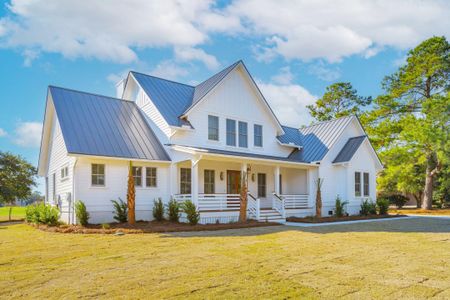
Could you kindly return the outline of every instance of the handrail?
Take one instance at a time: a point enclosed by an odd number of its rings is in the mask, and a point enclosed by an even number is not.
[[[272,193],[274,197],[272,201],[273,210],[274,209],[280,213],[284,219],[286,218],[285,207],[285,201],[283,197],[278,195],[274,192]]]
[[[249,192],[246,194],[249,196],[247,204],[248,204],[247,209],[248,213],[253,215],[257,221],[258,220],[260,219],[260,199],[256,198]]]
[[[255,198],[250,192],[246,193],[248,194],[248,197],[249,195],[252,199],[257,200],[257,198]]]

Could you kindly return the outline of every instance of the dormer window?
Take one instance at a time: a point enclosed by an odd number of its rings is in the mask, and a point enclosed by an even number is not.
[[[247,148],[248,146],[248,127],[246,122],[242,122],[240,121],[238,122],[239,132],[239,147],[242,147]]]
[[[229,146],[236,146],[236,121],[231,119],[226,119],[226,144]]]
[[[216,116],[208,115],[208,138],[209,140],[218,141],[219,139],[219,118]]]

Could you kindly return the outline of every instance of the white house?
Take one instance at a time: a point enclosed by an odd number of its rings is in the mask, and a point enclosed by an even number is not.
[[[287,216],[303,216],[315,214],[316,179],[322,178],[323,215],[333,215],[336,196],[348,201],[347,211],[351,214],[359,213],[361,201],[366,198],[376,199],[376,174],[383,167],[356,116],[349,116],[299,129],[283,126],[270,107],[241,60],[196,86],[187,85],[132,71],[118,86],[118,94],[115,98],[50,86],[48,91],[39,163],[39,174],[46,178],[46,200],[61,207],[63,221],[75,222],[73,204],[75,199],[85,203],[90,214],[92,224],[113,221],[112,199],[126,199],[128,167],[132,162],[136,186],[136,219],[148,220],[152,218],[151,212],[154,199],[160,198],[166,203],[172,197],[180,201],[190,199],[196,204],[201,216],[201,223],[237,221],[239,210],[239,197],[242,175],[248,173],[248,218],[283,222]]]

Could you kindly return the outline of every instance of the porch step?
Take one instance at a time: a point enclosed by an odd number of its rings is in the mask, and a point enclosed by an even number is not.
[[[286,221],[279,212],[273,209],[261,209],[260,211],[260,215],[259,222],[268,222],[285,223]]]

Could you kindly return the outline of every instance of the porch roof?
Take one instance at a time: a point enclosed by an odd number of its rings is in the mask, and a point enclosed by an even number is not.
[[[287,157],[273,156],[254,153],[242,152],[232,151],[217,149],[200,147],[196,147],[185,145],[171,144],[167,144],[167,146],[170,146],[176,150],[178,148],[181,150],[191,151],[199,154],[203,154],[217,156],[225,156],[238,157],[249,158],[258,160],[277,161],[288,163],[292,163],[300,165],[317,166],[316,164],[313,164],[302,161],[297,160],[291,156]]]

